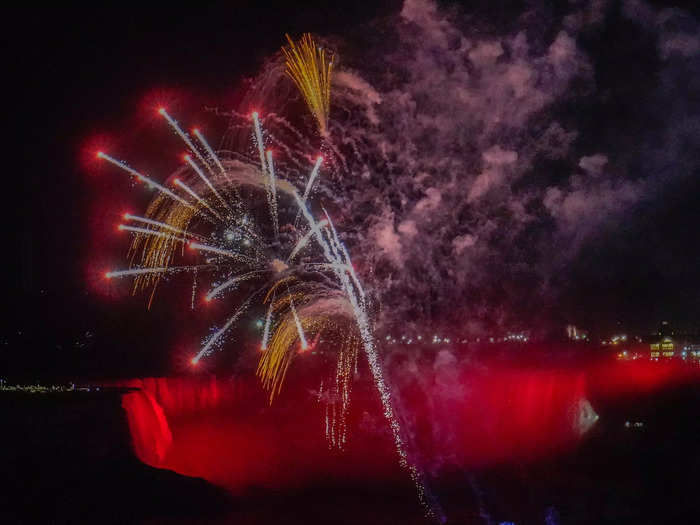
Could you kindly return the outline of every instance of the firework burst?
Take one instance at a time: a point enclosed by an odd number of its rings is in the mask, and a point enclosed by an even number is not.
[[[348,406],[351,374],[355,366],[360,342],[353,328],[353,310],[347,294],[365,293],[345,288],[341,275],[354,273],[347,252],[338,249],[339,242],[327,219],[316,221],[305,204],[321,166],[321,156],[308,166],[309,175],[302,198],[293,184],[277,176],[272,152],[265,149],[264,135],[257,112],[251,115],[253,134],[259,161],[219,158],[198,129],[194,132],[197,145],[163,107],[159,112],[191,151],[183,157],[185,163],[163,185],[104,152],[97,155],[157,192],[143,216],[125,214],[118,229],[133,234],[129,252],[130,268],[106,272],[107,279],[133,277],[134,292],[149,291],[149,306],[160,282],[174,274],[191,273],[195,292],[197,276],[208,275],[211,285],[204,295],[205,302],[222,299],[233,293],[240,299],[228,318],[207,337],[190,361],[195,364],[223,347],[229,340],[236,322],[258,304],[266,306],[266,312],[258,374],[272,401],[282,388],[288,369],[295,356],[310,349],[322,333],[336,343],[339,366],[333,382],[340,409],[336,424],[344,428],[344,417]],[[257,220],[255,208],[261,194],[267,201],[269,221]],[[182,260],[191,257],[187,252],[195,252],[201,260],[196,264],[181,264]],[[298,228],[293,225],[303,215],[306,228]]]
[[[231,342],[238,322],[255,310],[265,311],[257,374],[271,401],[280,393],[293,359],[318,344],[321,336],[335,345],[333,373],[323,382],[318,395],[326,403],[326,435],[331,446],[343,447],[346,439],[346,416],[360,349],[364,351],[402,466],[408,470],[429,517],[441,516],[429,501],[422,474],[410,460],[374,341],[365,292],[355,271],[349,254],[325,208],[318,219],[309,208],[309,200],[322,171],[324,156],[309,157],[265,131],[258,111],[247,116],[249,134],[254,144],[253,153],[214,151],[199,130],[193,130],[191,137],[163,107],[157,111],[188,148],[181,167],[162,184],[103,151],[96,155],[156,192],[143,216],[126,214],[119,229],[130,233],[129,268],[108,271],[105,278],[133,278],[133,292],[148,292],[150,306],[160,283],[172,276],[186,274],[192,277],[192,304],[195,308],[197,289],[208,281],[204,302],[232,298],[234,305],[221,325],[214,327],[190,360],[194,366]],[[322,136],[327,137],[332,62],[307,34],[298,43],[284,49],[288,75],[294,80],[316,120]],[[308,150],[309,140],[278,116],[269,117],[285,129],[283,133],[295,135]],[[331,140],[323,140],[330,154],[330,167],[345,163],[335,151]],[[293,166],[294,177],[281,177],[280,167]],[[183,264],[196,256],[196,264]]]

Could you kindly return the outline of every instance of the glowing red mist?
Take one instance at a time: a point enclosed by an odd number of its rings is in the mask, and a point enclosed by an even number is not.
[[[252,486],[284,487],[295,486],[330,476],[343,479],[384,479],[402,476],[372,384],[359,383],[355,390],[352,408],[348,417],[349,440],[344,453],[330,452],[323,436],[322,407],[305,387],[292,388],[287,397],[269,407],[257,382],[193,377],[131,380],[119,384],[140,389],[124,396],[123,401],[136,454],[144,463],[207,479],[236,492]],[[451,367],[427,367],[396,381],[401,401],[398,410],[414,439],[416,457],[432,469],[483,466],[541,458],[573,448],[596,423],[595,405],[623,396],[647,394],[666,387],[697,379],[700,368],[679,363],[621,362],[606,360],[576,368],[524,369],[491,366],[478,371]]]

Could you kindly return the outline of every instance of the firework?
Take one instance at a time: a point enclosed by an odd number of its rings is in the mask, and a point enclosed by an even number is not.
[[[302,201],[305,205],[313,187],[315,181],[318,176],[319,170],[324,157],[318,155],[316,162],[307,182],[303,196]],[[294,223],[296,225],[299,219],[301,211],[299,210],[295,218]]]
[[[157,191],[144,216],[125,214],[118,229],[133,235],[130,248],[131,268],[106,272],[106,278],[134,277],[134,292],[150,288],[149,306],[160,281],[176,274],[189,273],[192,277],[192,304],[194,308],[197,278],[208,275],[211,285],[203,298],[207,302],[223,298],[235,292],[239,300],[232,313],[221,326],[213,329],[191,361],[196,364],[226,344],[238,320],[258,304],[267,305],[258,374],[272,401],[281,389],[289,366],[297,353],[310,348],[308,337],[317,337],[322,332],[340,339],[337,370],[345,370],[356,360],[358,340],[345,334],[352,331],[352,311],[342,283],[337,277],[348,270],[346,263],[332,254],[327,241],[322,242],[323,256],[309,244],[313,238],[322,239],[329,221],[313,219],[305,204],[321,166],[321,157],[316,158],[302,200],[293,185],[276,175],[272,152],[265,149],[264,134],[258,114],[252,113],[253,137],[258,151],[259,167],[253,162],[222,158],[214,151],[199,130],[193,131],[201,150],[164,108],[157,110],[191,151],[183,157],[185,164],[162,185],[102,151],[97,157],[106,160]],[[337,380],[340,420],[349,405],[349,376]],[[271,221],[256,221],[256,199],[261,193],[266,196]],[[295,228],[291,223],[301,212],[310,218],[310,231]],[[292,216],[280,215],[277,203],[280,199],[291,202]],[[180,259],[188,256],[186,252],[199,254],[202,264],[181,264]],[[285,235],[280,234],[279,219],[289,222]],[[304,210],[294,211],[301,202]],[[245,201],[239,196],[247,191]],[[302,251],[305,258],[297,262]]]
[[[143,216],[124,214],[124,220],[138,225],[121,224],[119,229],[133,235],[129,251],[131,264],[129,269],[108,271],[106,278],[134,277],[134,292],[150,288],[149,306],[160,282],[176,274],[192,274],[192,306],[198,280],[208,275],[211,286],[203,300],[210,301],[233,295],[235,305],[222,325],[213,328],[191,360],[192,366],[231,343],[238,321],[252,310],[265,308],[266,313],[257,373],[272,402],[282,389],[287,373],[295,357],[318,343],[320,334],[334,341],[336,347],[334,373],[322,390],[326,403],[326,435],[331,445],[342,447],[346,438],[345,416],[349,407],[352,382],[360,349],[364,350],[401,463],[409,472],[418,490],[419,498],[431,515],[421,474],[408,458],[407,450],[374,342],[364,291],[356,274],[348,251],[341,241],[328,213],[324,212],[325,218],[317,221],[307,203],[314,182],[318,177],[323,158],[317,157],[301,197],[294,185],[276,173],[272,152],[265,149],[263,129],[257,112],[252,114],[252,135],[257,147],[259,165],[251,158],[220,158],[199,131],[195,132],[201,151],[170,115],[162,107],[159,112],[192,152],[184,157],[185,164],[163,185],[101,151],[98,155],[158,191]],[[270,221],[260,219],[257,214],[262,196],[266,199]],[[190,253],[202,259],[199,264],[180,264]],[[294,225],[301,216],[305,226],[298,228]]]
[[[309,109],[317,122],[321,136],[326,134],[330,109],[331,75],[333,64],[333,56],[327,57],[326,50],[316,44],[311,35],[307,33],[296,43],[287,34],[286,36],[289,46],[282,48],[286,61],[286,73],[294,82],[301,93]]]

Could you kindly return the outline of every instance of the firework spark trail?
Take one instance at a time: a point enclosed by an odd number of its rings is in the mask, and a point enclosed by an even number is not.
[[[302,144],[306,147],[311,147],[311,143],[308,137],[306,136],[293,125],[285,118],[278,115],[274,113],[267,114],[267,118],[284,127],[288,131],[292,134],[294,139],[297,143]]]
[[[320,167],[323,161],[323,157],[319,155],[316,160],[315,164],[309,177],[302,200],[306,203],[316,178],[318,176]]]
[[[326,438],[329,442],[330,440],[330,431],[329,418],[328,414],[329,408],[328,404],[326,404],[325,409],[325,432]],[[319,394],[319,399],[320,401],[323,384],[322,382],[321,386],[321,390]]]
[[[330,228],[323,228],[329,240],[329,244],[338,263],[337,266],[343,273],[347,272],[351,277],[360,296],[360,304],[363,309],[366,308],[365,301],[365,293],[356,275],[348,253],[344,246],[340,241],[331,219],[326,210],[323,210],[326,216],[326,220]]]
[[[277,203],[276,184],[274,167],[272,154],[272,150],[267,150],[267,163],[269,179],[269,189],[268,196],[271,215],[276,239],[279,235],[279,229],[278,216]]]
[[[385,410],[385,414],[392,424],[392,429],[394,424],[398,425],[394,418],[390,400],[390,394],[384,383],[383,376],[378,360],[368,320],[364,309],[360,307],[353,287],[348,280],[347,275],[343,273],[342,284],[347,296],[350,301],[353,311],[370,364]],[[314,231],[315,237],[322,249],[327,260],[332,264],[343,264],[332,253],[326,241],[320,233],[320,229],[303,202],[295,191],[294,195],[300,209],[309,223],[310,228]],[[397,445],[400,449],[400,455],[405,459],[405,453],[401,453],[403,446],[400,435],[395,435]]]
[[[313,228],[308,231],[305,235],[301,237],[295,246],[290,254],[287,259],[288,262],[292,260],[308,243],[312,236],[317,233],[317,229],[322,227],[327,224],[327,220],[321,220],[317,225],[315,229]]]
[[[188,231],[177,228],[170,225],[169,224],[139,216],[135,216],[126,212],[123,217],[126,221],[134,221],[139,222],[178,233],[202,240],[204,240],[203,237]]]
[[[166,272],[171,268],[165,267],[158,267],[156,268],[144,268],[124,270],[112,271],[106,272],[105,276],[109,279],[116,277],[129,276],[146,274],[155,273],[162,273]]]
[[[123,231],[128,231],[141,234],[157,237],[163,238],[179,242],[190,242],[187,238],[182,237],[178,237],[172,234],[144,228],[121,224],[118,226],[118,230]]]
[[[317,158],[314,166],[309,177],[302,199],[302,201],[305,205],[309,196],[314,183],[319,173],[320,167],[323,161],[323,157],[319,155]],[[300,216],[301,211],[298,211],[295,217],[294,225],[296,225]]]
[[[342,261],[337,258],[333,253],[329,245],[323,236],[322,231],[309,211],[305,203],[301,199],[296,191],[294,191],[293,195],[298,206],[308,223],[310,228],[323,251],[324,256],[329,263],[333,264],[342,264]],[[345,272],[334,267],[334,272],[339,281],[343,282],[344,273]]]
[[[197,355],[192,360],[192,364],[197,364],[203,356],[209,355],[211,348],[219,339],[240,317],[247,309],[250,303],[250,298],[247,299],[229,319],[222,328],[217,331],[209,338],[207,342]]]
[[[176,273],[190,271],[196,271],[199,269],[206,267],[210,267],[210,265],[194,265],[190,266],[162,267],[138,268],[123,270],[109,271],[105,273],[105,277],[109,279],[117,277],[133,276],[158,273]]]
[[[351,276],[354,282],[356,287],[360,293],[362,299],[365,300],[365,293],[362,287],[355,271],[354,267],[350,261],[349,254],[344,244],[339,242],[336,235],[336,242],[341,250],[346,260],[346,265]]]
[[[296,191],[294,191],[293,195],[298,206],[308,223],[310,228],[314,232],[314,236],[321,247],[327,261],[332,262],[339,262],[332,255],[329,247],[322,235],[317,223],[309,211],[305,203],[301,199]]]
[[[279,229],[276,202],[276,190],[273,166],[266,163],[266,156],[264,146],[263,135],[258,112],[253,112],[252,115],[254,123],[254,134],[259,154],[262,176],[270,175],[266,182],[268,205],[273,223],[275,234],[277,237]],[[271,151],[267,151],[267,160],[271,165],[272,159]]]
[[[258,112],[253,112],[252,115],[254,123],[254,131],[255,137],[260,159],[261,171],[264,175],[266,172],[266,165],[265,160],[264,145],[261,126]]]
[[[191,209],[195,208],[188,202],[153,180],[130,167],[126,164],[100,151],[97,155],[99,159],[104,159],[130,174],[138,180],[146,183],[150,186],[155,188],[165,195],[179,202],[183,205]]]
[[[216,189],[211,182],[206,176],[199,166],[193,161],[190,155],[186,154],[184,157],[185,160],[190,166],[200,177],[205,183],[216,197],[217,197],[224,207],[232,211],[227,203]]]
[[[188,147],[197,157],[212,175],[215,175],[208,161],[206,160],[187,135],[181,128],[177,122],[172,118],[164,108],[159,108],[158,113],[160,114],[166,119],[168,123]]]
[[[365,310],[358,302],[347,275],[343,272],[343,282],[346,293],[351,303],[360,332],[364,350],[367,357],[376,387],[380,394],[385,416],[390,425],[396,449],[399,455],[399,464],[408,470],[416,488],[418,497],[429,518],[445,523],[446,519],[436,502],[430,501],[425,482],[421,473],[413,463],[409,461],[407,450],[402,436],[401,427],[394,411],[390,391],[385,382],[381,365],[378,356]]]
[[[265,324],[264,326],[263,337],[261,345],[261,350],[267,350],[270,334],[270,329],[272,316],[272,312],[274,301],[274,296],[269,304],[266,316]]]
[[[202,145],[209,156],[219,169],[224,177],[228,179],[228,175],[218,156],[211,147],[208,142],[205,138],[197,128],[193,129],[193,133],[197,138]]]
[[[294,165],[300,171],[305,171],[308,164],[308,160],[307,156],[300,152],[295,148],[289,146],[284,139],[277,138],[274,134],[268,133],[267,138],[270,146],[274,146],[274,150],[283,152],[289,170],[289,166]]]
[[[299,318],[296,309],[292,300],[290,300],[290,307],[296,326],[300,341],[301,350],[305,350],[309,347]]]
[[[222,216],[215,210],[213,208],[206,200],[202,198],[193,190],[180,179],[176,178],[173,183],[182,189],[195,199],[210,212],[218,219],[223,222],[224,220]]]
[[[268,170],[270,190],[272,194],[274,199],[276,199],[276,182],[272,154],[272,150],[267,150],[266,154]]]
[[[345,264],[339,263],[309,263],[301,265],[303,268],[313,270],[324,270],[341,271],[349,271],[349,267]]]
[[[210,158],[216,165],[219,169],[221,173],[228,183],[234,197],[233,201],[236,212],[241,213],[241,202],[242,200],[239,192],[237,188],[231,184],[232,182],[219,157],[199,130],[200,129],[194,128],[193,133],[202,145]]]
[[[336,272],[338,279],[342,281],[340,274],[345,272],[340,255],[339,249],[337,250],[333,240],[326,226],[322,231],[328,239],[333,259],[338,262],[332,263],[339,268]]]
[[[287,141],[277,137],[266,129],[260,129],[266,133],[261,139],[263,146],[274,146],[274,150],[283,152],[287,162],[293,164],[301,171],[305,171],[308,164],[308,159],[309,155],[306,152],[310,150],[316,151],[318,146],[312,145],[311,141],[295,128],[285,119],[273,113],[269,113],[265,115],[265,122],[273,122],[282,126],[291,136],[296,146],[290,147]],[[249,131],[251,118],[254,120],[251,113],[244,115],[235,111],[225,112],[217,111],[211,108],[218,115],[222,115],[230,118],[233,120],[243,120],[246,124],[229,124],[227,134],[233,134],[238,131]],[[227,154],[244,157],[246,163],[251,160],[247,155],[234,151],[227,151]],[[258,142],[254,128],[253,135],[256,147]]]
[[[258,270],[246,273],[241,275],[237,275],[212,289],[205,297],[205,301],[210,301],[222,292],[222,291],[232,287],[239,283],[247,280],[257,276],[264,272],[262,270]]]
[[[213,253],[248,262],[250,264],[256,265],[259,264],[256,260],[243,254],[199,243],[191,242],[190,241],[189,246],[192,249]]]
[[[309,138],[303,135],[300,136],[301,132],[293,127],[286,119],[278,117],[274,114],[266,115],[266,120],[279,125],[276,133],[274,132],[269,132],[267,137],[275,142],[275,147],[282,147],[286,153],[285,157],[294,167],[298,169],[300,178],[303,174],[305,180],[308,175],[310,164],[312,167],[320,153],[325,146],[325,141],[320,144],[316,141],[309,140]]]
[[[336,230],[328,212],[323,208],[322,208],[333,236],[333,241],[342,253],[352,279],[356,287],[360,294],[363,304],[365,299],[365,293],[361,285],[350,259],[350,255],[345,246],[340,240]]]
[[[382,403],[384,415],[390,426],[401,466],[407,469],[415,485],[419,499],[429,517],[444,522],[445,519],[441,511],[434,502],[429,502],[425,483],[421,474],[415,466],[409,462],[405,444],[403,439],[400,425],[394,410],[390,391],[386,384],[371,330],[369,321],[364,306],[358,300],[347,273],[343,271],[338,273],[346,295],[351,305],[360,334],[363,348],[367,357],[371,372]],[[341,263],[332,254],[325,240],[318,232],[315,236],[321,246],[327,259],[331,262]],[[294,196],[311,229],[316,223],[306,207],[295,191]],[[352,263],[348,255],[347,264],[352,267]],[[364,296],[364,291],[360,285],[358,289]]]
[[[195,269],[193,276],[193,282],[191,296],[191,310],[193,310],[194,312],[195,306],[195,299],[197,287],[197,272]]]
[[[341,170],[347,173],[349,169],[346,157],[333,141],[330,138],[324,142],[325,147],[327,147],[332,153],[332,157],[335,161],[341,165]],[[344,143],[348,141],[348,139],[344,137],[343,142]],[[359,158],[359,151],[358,156]]]

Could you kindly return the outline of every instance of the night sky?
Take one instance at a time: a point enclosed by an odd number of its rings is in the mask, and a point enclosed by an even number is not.
[[[295,35],[308,31],[328,38],[348,55],[348,67],[371,80],[385,102],[381,119],[406,114],[394,104],[402,88],[419,105],[446,98],[445,106],[425,114],[467,120],[448,105],[456,87],[437,80],[427,96],[419,85],[433,66],[446,63],[431,50],[408,42],[411,24],[456,38],[463,34],[480,52],[444,68],[487,77],[488,49],[478,42],[504,42],[499,64],[516,62],[516,36],[521,30],[531,49],[523,63],[539,68],[562,31],[577,51],[565,82],[550,79],[545,67],[532,92],[543,89],[551,95],[541,110],[534,109],[521,124],[498,134],[498,148],[479,125],[468,136],[475,150],[461,156],[445,146],[457,140],[451,131],[423,129],[414,137],[401,132],[395,118],[379,127],[385,139],[407,147],[420,142],[423,159],[452,156],[461,159],[443,173],[498,174],[501,186],[482,180],[490,194],[475,190],[476,178],[470,178],[462,200],[480,199],[470,211],[421,223],[418,211],[432,209],[427,187],[410,186],[408,203],[387,198],[409,173],[379,172],[369,194],[388,203],[374,218],[357,218],[369,201],[350,197],[345,225],[351,249],[368,265],[385,309],[380,317],[389,327],[403,315],[452,330],[480,330],[534,327],[552,333],[569,322],[602,332],[619,327],[648,333],[662,318],[692,329],[700,327],[700,232],[700,100],[699,10],[690,2],[670,14],[662,10],[678,2],[577,2],[575,7],[555,8],[532,2],[488,2],[488,8],[440,3],[437,13],[401,15],[401,2],[365,7],[353,2],[338,7],[250,2],[197,7],[24,10],[6,12],[4,32],[6,128],[6,197],[5,305],[0,370],[21,377],[161,373],[178,366],[171,350],[183,341],[195,341],[208,320],[194,322],[181,334],[173,331],[173,323],[186,317],[178,301],[166,293],[147,315],[144,298],[97,291],[90,281],[95,262],[127,250],[119,239],[96,242],[95,221],[110,222],[96,207],[107,199],[139,209],[145,204],[90,160],[93,144],[108,143],[126,155],[149,157],[145,140],[161,149],[151,106],[164,98],[184,118],[214,121],[203,106],[227,109],[240,103],[246,77],[253,77],[282,44],[285,32]],[[511,235],[486,233],[485,224],[498,224],[501,231],[512,231],[514,223],[498,214],[509,213],[482,201],[500,196],[538,218]],[[557,156],[554,146],[537,146],[555,121],[564,130],[553,141],[574,133],[565,153]],[[424,255],[435,272],[425,290],[416,281],[425,272],[412,250]],[[408,243],[401,235],[426,237],[428,229],[436,234],[434,244]],[[578,198],[584,204],[601,203],[581,216],[569,206]],[[362,178],[330,188],[354,195]],[[509,148],[517,152],[522,168],[507,168]],[[417,163],[398,155],[393,170]],[[446,189],[447,180],[433,173],[434,188]],[[480,238],[485,242],[483,251],[468,253]],[[451,26],[429,26],[431,20],[448,20]],[[466,275],[470,284],[452,289]],[[505,118],[516,113],[504,103]]]

